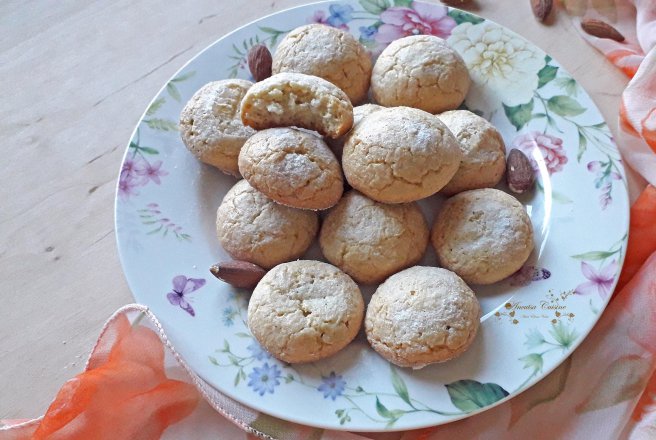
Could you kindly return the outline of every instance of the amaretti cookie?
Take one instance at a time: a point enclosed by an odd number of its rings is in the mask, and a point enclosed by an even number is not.
[[[364,310],[364,302],[357,284],[347,275],[332,265],[320,261],[302,260],[281,264],[270,270],[257,285],[250,299],[248,307],[248,327],[261,346],[278,359],[290,363],[299,363],[316,361],[335,354],[353,340],[361,326]]]
[[[243,124],[240,115],[240,105],[242,99],[253,83],[249,81],[240,79],[230,79],[208,83],[195,93],[182,110],[179,123],[181,137],[186,147],[201,161],[214,166],[226,173],[234,175],[239,175],[237,161],[240,150],[245,141],[255,133],[254,129]]]
[[[332,150],[337,158],[341,160],[344,144],[351,131],[367,116],[375,112],[385,108],[385,107],[375,104],[362,104],[364,105],[357,106],[353,108],[353,125],[350,131],[344,135],[336,139],[327,138],[326,141],[329,146]]]
[[[461,56],[447,44],[445,40],[431,35],[417,35],[406,37],[393,41],[379,56],[373,68],[371,83],[372,94],[376,102],[385,106],[407,106],[421,109],[431,113],[435,113],[455,109],[463,102],[471,83],[467,68]]]
[[[336,138],[344,134],[351,128],[353,121],[353,110],[352,105],[347,95],[335,85],[319,77],[297,73],[279,73],[257,83],[251,87],[244,97],[241,104],[241,117],[244,124],[258,130],[276,127],[294,126],[316,131],[325,136]]]
[[[511,275],[521,268],[534,248],[532,223],[522,204],[513,197],[499,190],[487,188],[462,192],[450,198],[443,204],[434,224],[431,238],[441,265],[456,273],[468,283],[477,284],[492,284]]]
[[[335,156],[322,139],[313,134],[292,128],[273,128],[258,132],[245,143],[239,156],[239,170],[250,185],[278,203],[297,208],[320,210],[329,208],[337,203],[343,193],[343,182],[341,169]]]
[[[319,224],[316,212],[292,208],[278,204],[250,186],[246,180],[240,180],[228,191],[217,211],[216,225],[218,238],[224,250],[234,259],[247,261],[266,268],[272,267],[280,263],[298,258],[307,250],[317,233]]]
[[[391,363],[403,367],[421,368],[432,363],[443,362],[454,358],[466,351],[476,336],[479,325],[480,313],[480,305],[474,293],[461,278],[452,272],[441,268],[415,266],[390,276],[374,293],[368,306],[365,321],[365,329],[368,341],[377,352]]]
[[[442,189],[442,193],[450,195],[467,190],[489,187],[494,187],[501,179],[505,171],[505,145],[502,137],[498,130],[489,122],[483,118],[467,110],[455,110],[442,113],[437,116],[445,124],[458,140],[463,155],[461,160],[459,169],[446,186]]]
[[[296,72],[320,77],[334,84],[345,92],[353,104],[357,104],[365,99],[369,88],[372,66],[372,61],[364,46],[360,43],[349,33],[337,28],[319,24],[309,24],[293,30],[280,41],[273,56],[272,70],[274,74],[284,72]]]
[[[385,203],[400,203],[418,200],[429,196],[437,192],[445,186],[457,171],[461,158],[461,152],[456,139],[444,124],[435,116],[422,110],[406,107],[385,108],[367,116],[352,130],[344,146],[342,164],[345,177],[351,186],[374,200]]]
[[[322,251],[327,260],[334,264],[361,283],[368,284],[380,282],[395,272],[417,263],[423,256],[429,241],[429,230],[420,208],[416,203],[389,205],[376,202],[355,191],[349,191],[329,213],[323,222],[319,238]]]

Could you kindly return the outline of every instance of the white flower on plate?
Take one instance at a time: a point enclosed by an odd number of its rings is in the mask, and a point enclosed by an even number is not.
[[[469,70],[473,83],[467,102],[473,101],[479,105],[483,104],[489,97],[499,99],[509,106],[513,106],[529,102],[538,84],[538,73],[545,65],[545,54],[520,37],[493,23],[485,21],[478,24],[463,23],[454,28],[448,42],[463,58]]]

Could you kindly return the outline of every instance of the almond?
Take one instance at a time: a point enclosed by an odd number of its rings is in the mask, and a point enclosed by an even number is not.
[[[457,7],[466,5],[471,0],[441,0],[442,3],[447,5]]]
[[[217,278],[237,288],[245,288],[249,289],[255,287],[266,273],[266,270],[252,263],[244,261],[228,261],[215,264],[210,267],[210,272]]]
[[[252,46],[248,53],[248,66],[253,77],[256,82],[261,81],[271,76],[272,72],[272,55],[268,48],[262,44],[259,44]]]
[[[517,149],[512,149],[507,159],[506,176],[507,182],[510,189],[512,191],[519,194],[531,189],[535,180],[534,170],[528,158],[524,153]]]
[[[531,0],[531,5],[533,13],[539,21],[543,22],[550,13],[553,6],[553,0]]]
[[[604,22],[600,20],[592,19],[585,19],[581,21],[581,26],[584,31],[590,35],[601,38],[611,39],[618,42],[622,42],[626,39],[619,31],[609,24]]]

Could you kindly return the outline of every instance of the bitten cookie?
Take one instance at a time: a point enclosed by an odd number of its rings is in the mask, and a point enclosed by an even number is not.
[[[452,195],[466,190],[490,187],[494,187],[501,179],[505,170],[505,146],[502,136],[494,126],[483,118],[467,110],[455,110],[442,113],[437,116],[445,124],[458,140],[463,154],[458,171],[442,190],[445,195]]]
[[[307,250],[316,235],[318,228],[318,215],[312,211],[295,209],[278,204],[250,186],[246,180],[240,180],[228,191],[217,211],[216,225],[218,238],[224,250],[234,259],[247,261],[269,269],[280,263],[298,258]]]
[[[429,230],[421,211],[416,203],[389,205],[376,202],[355,191],[349,191],[329,213],[323,222],[319,238],[322,251],[326,259],[340,268],[360,283],[369,284],[380,282],[395,272],[417,263],[423,256],[429,241]]]
[[[237,160],[241,148],[245,141],[256,132],[253,128],[244,126],[240,116],[240,106],[241,100],[253,83],[249,81],[238,79],[230,79],[208,83],[196,92],[183,109],[180,116],[180,133],[184,144],[197,158],[203,162],[214,166],[226,173],[239,176]]]
[[[373,68],[371,83],[372,93],[375,101],[384,106],[406,106],[418,108],[432,113],[436,113],[457,108],[463,102],[471,83],[468,71],[463,59],[443,39],[430,35],[416,35],[395,40],[381,53]]]
[[[277,47],[273,59],[272,70],[274,74],[284,72],[296,72],[320,77],[334,84],[347,94],[352,103],[358,103],[364,100],[368,92],[372,68],[372,61],[365,48],[349,33],[336,28],[320,24],[309,24],[293,30],[283,38]]]
[[[351,128],[353,120],[353,112],[352,105],[347,95],[335,85],[319,77],[296,73],[279,73],[257,83],[248,90],[241,103],[241,117],[244,124],[258,130],[268,128],[294,126],[316,131],[325,136],[336,138],[344,134]]]
[[[363,317],[364,303],[360,290],[353,280],[334,266],[318,261],[301,260],[278,265],[270,270],[258,284],[252,294],[248,307],[248,326],[253,335],[266,350],[278,359],[290,363],[312,362],[335,354],[351,342],[359,331]]]
[[[364,104],[353,108],[353,125],[350,131],[344,135],[336,139],[327,138],[326,141],[338,159],[341,160],[344,144],[351,131],[367,116],[373,113],[385,108],[379,105],[373,104]]]
[[[454,358],[466,351],[476,336],[479,325],[480,305],[474,293],[461,278],[452,272],[441,268],[415,266],[393,275],[380,285],[372,297],[367,309],[365,321],[365,329],[369,343],[382,356],[390,362],[398,366],[418,369],[432,363],[443,362]]]
[[[328,208],[336,204],[342,196],[343,182],[340,166],[334,155],[321,138],[310,133],[291,128],[273,128],[258,132],[245,143],[239,156],[239,170],[250,185],[275,201],[284,205],[298,208],[319,210]]]
[[[440,262],[442,266],[455,272],[468,283],[479,284],[492,284],[509,276],[521,268],[534,248],[532,223],[522,204],[513,197],[499,190],[487,188],[462,192],[448,199],[443,205],[435,221],[431,238]]]
[[[398,203],[414,201],[427,197],[437,192],[448,183],[459,167],[461,155],[457,140],[442,122],[433,115],[424,111],[407,107],[398,107],[380,110],[364,118],[350,134],[344,146],[342,164],[345,176],[350,185],[372,199],[385,203]]]

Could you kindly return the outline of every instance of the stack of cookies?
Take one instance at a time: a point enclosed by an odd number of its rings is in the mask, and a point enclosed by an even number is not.
[[[200,160],[236,177],[243,177],[228,191],[217,211],[217,235],[222,248],[237,261],[229,265],[233,275],[238,262],[248,262],[269,270],[256,284],[248,306],[248,324],[256,340],[275,357],[290,363],[315,361],[334,354],[352,341],[364,321],[368,342],[382,357],[399,366],[417,368],[455,358],[468,348],[479,331],[480,304],[468,284],[492,284],[518,271],[533,250],[533,228],[523,206],[513,197],[495,187],[506,169],[505,145],[498,131],[486,120],[466,110],[458,110],[471,86],[468,71],[461,57],[440,38],[424,35],[405,37],[390,44],[373,64],[367,50],[347,32],[315,23],[295,29],[282,40],[272,58],[272,75],[255,83],[235,79],[213,82],[200,89],[183,109],[180,121],[182,139],[189,150]],[[416,201],[438,194],[448,195],[431,230]],[[431,241],[442,268],[417,266]],[[317,237],[326,262],[299,259]],[[358,284],[380,284],[366,308]],[[215,274],[222,278],[220,263]],[[374,103],[365,103],[370,95]]]

